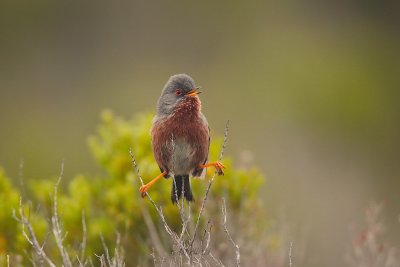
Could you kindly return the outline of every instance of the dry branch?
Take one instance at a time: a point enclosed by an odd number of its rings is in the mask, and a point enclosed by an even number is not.
[[[47,266],[55,267],[60,265],[66,267],[71,267],[76,265],[71,262],[71,257],[68,251],[64,246],[63,242],[66,236],[61,229],[61,221],[58,214],[58,188],[62,180],[64,168],[64,163],[62,163],[60,173],[54,187],[53,206],[51,217],[51,228],[62,262],[61,264],[57,264],[48,256],[44,250],[44,246],[47,239],[47,235],[42,245],[41,246],[37,238],[33,227],[28,216],[25,215],[22,202],[22,196],[20,199],[19,207],[18,211],[19,215],[18,217],[13,209],[13,218],[22,225],[22,231],[23,235],[35,252],[36,258],[32,258],[32,266]],[[85,217],[84,211],[82,211],[82,240],[79,249],[74,257],[79,266],[94,266],[94,265],[90,257],[85,261],[85,257],[87,233]],[[100,259],[101,266],[112,267],[121,267],[125,266],[123,259],[123,253],[120,253],[119,235],[118,237],[114,257],[110,257],[107,250],[105,250],[107,257],[107,261],[103,261],[103,256],[99,257]],[[107,248],[104,242],[104,248]]]
[[[82,210],[82,241],[80,246],[81,254],[80,252],[80,257],[83,262],[85,262],[85,254],[86,248],[87,230],[86,226],[85,215],[84,210]],[[78,259],[79,261],[79,258]]]
[[[224,231],[226,234],[229,240],[235,248],[236,260],[236,266],[239,267],[240,265],[240,250],[239,246],[235,243],[227,228],[227,220],[226,205],[224,197],[223,200],[222,210],[223,220],[223,225]]]
[[[186,257],[188,261],[192,260],[185,246],[181,241],[177,233],[174,232],[167,223],[162,210],[162,207],[158,207],[151,197],[148,192],[144,192],[156,210],[158,214],[162,221],[164,227],[166,231],[170,236],[171,238],[178,246],[182,251]],[[144,185],[143,180],[140,174],[140,171],[137,165],[136,161],[134,157],[131,149],[129,150],[133,165],[139,178],[142,185]]]
[[[46,261],[49,266],[54,267],[56,266],[50,258],[48,257],[43,248],[44,244],[40,245],[39,241],[38,241],[33,227],[29,219],[25,215],[23,210],[22,199],[21,197],[20,199],[19,210],[19,218],[16,214],[14,209],[13,214],[13,216],[17,222],[18,221],[22,226],[22,231],[25,238],[32,247],[34,250],[38,258],[38,262],[39,266],[44,266],[44,261]],[[25,228],[26,227],[28,231],[28,233],[26,233]]]
[[[208,196],[209,193],[215,177],[217,173],[217,171],[215,171],[212,177],[209,182],[205,195],[203,199],[201,208],[199,213],[197,219],[193,236],[192,240],[190,245],[193,246],[194,240],[195,240],[199,224],[199,222],[206,204]],[[228,120],[225,127],[224,135],[224,139],[221,150],[219,158],[219,161],[221,161],[227,144],[229,129],[229,120]]]
[[[53,206],[53,215],[51,219],[52,223],[52,228],[58,249],[62,258],[63,265],[66,267],[72,267],[72,264],[68,253],[64,247],[63,244],[65,237],[62,237],[62,231],[60,226],[60,222],[58,214],[58,204],[57,199],[58,191],[58,187],[61,181],[63,175],[64,167],[64,163],[61,164],[61,169],[60,174],[56,183],[54,187]]]

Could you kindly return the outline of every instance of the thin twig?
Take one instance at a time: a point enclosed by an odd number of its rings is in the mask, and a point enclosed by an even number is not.
[[[116,246],[115,246],[113,262],[114,265],[113,266],[117,267],[121,267],[125,266],[125,264],[123,260],[124,256],[124,251],[121,247],[121,237],[119,232],[117,232]],[[121,251],[121,256],[120,254]]]
[[[156,262],[157,264],[155,252],[154,249],[154,248],[153,246],[152,253],[150,254],[152,257],[154,266],[156,267],[157,266]]]
[[[160,206],[159,208],[150,196],[148,192],[146,192],[146,195],[156,210],[162,221],[165,229],[166,231],[177,244],[184,253],[188,260],[190,260],[190,258],[189,254],[183,243],[179,241],[179,237],[177,235],[170,227],[166,221],[161,207]],[[140,172],[133,154],[131,149],[129,150],[133,165],[139,178],[142,185],[144,185],[143,180],[140,174]]]
[[[209,254],[210,256],[218,266],[220,266],[224,267],[223,263],[218,259],[210,252]]]
[[[79,265],[79,267],[84,267],[85,265],[80,261],[82,260],[80,260],[78,255],[76,255],[76,260],[78,261]]]
[[[212,224],[209,220],[207,227],[209,227],[205,229],[204,235],[202,239],[202,244],[205,237],[206,239],[206,244],[203,250],[202,249],[202,253],[203,255],[207,254],[208,249],[210,244],[211,238],[211,234]],[[203,247],[203,244],[200,246]]]
[[[96,257],[98,257],[100,261],[100,266],[103,267],[107,267],[107,262],[106,262],[104,254],[103,254],[99,256],[97,254]]]
[[[150,237],[155,248],[158,254],[163,256],[165,257],[168,255],[166,251],[162,245],[162,243],[156,228],[153,222],[147,209],[140,205],[140,206],[144,220],[150,235]]]
[[[227,228],[227,220],[226,205],[224,197],[223,200],[222,210],[223,220],[223,224],[224,232],[227,234],[228,238],[232,244],[235,248],[236,258],[236,266],[239,267],[240,265],[240,252],[239,245],[236,244],[230,234]]]
[[[35,252],[38,257],[39,263],[40,266],[44,266],[44,261],[46,261],[48,265],[52,267],[56,267],[56,266],[47,255],[44,251],[42,246],[40,244],[37,239],[32,225],[28,218],[25,216],[22,205],[22,198],[20,198],[19,209],[19,219],[16,215],[15,210],[13,210],[13,216],[15,220],[19,222],[22,226],[22,231],[25,238],[28,242],[33,248]],[[25,227],[27,228],[29,235],[25,232]]]
[[[289,267],[292,267],[292,252],[293,242],[290,242],[289,255]]]
[[[102,234],[100,234],[101,241],[103,248],[103,249],[105,253],[105,258],[106,262],[105,261],[106,265],[108,262],[109,266],[113,266],[111,264],[111,259],[109,253],[108,248],[105,242],[104,238]],[[104,255],[104,254],[102,255],[103,257]]]
[[[83,209],[82,212],[82,235],[81,252],[81,259],[84,263],[85,261],[85,254],[86,246],[87,234],[87,230],[85,218],[85,213]]]
[[[216,169],[212,177],[209,182],[205,195],[203,199],[201,208],[199,213],[197,219],[195,227],[194,232],[190,245],[192,248],[196,236],[199,224],[199,222],[206,204],[206,203],[210,189],[213,183],[215,177],[217,173],[217,171]],[[219,161],[221,161],[227,144],[228,135],[229,131],[229,120],[228,120],[225,127],[224,138],[219,158]]]
[[[71,262],[68,254],[65,249],[63,245],[63,241],[64,239],[61,235],[62,233],[60,225],[57,207],[58,207],[57,198],[58,191],[58,187],[61,181],[63,175],[64,169],[64,164],[62,161],[60,174],[56,183],[54,187],[54,194],[53,199],[54,203],[52,221],[52,228],[56,243],[62,258],[63,264],[64,266],[68,267],[72,267],[72,263]]]

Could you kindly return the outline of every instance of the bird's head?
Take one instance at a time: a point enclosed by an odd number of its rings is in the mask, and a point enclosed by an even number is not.
[[[194,80],[189,76],[185,74],[178,74],[170,77],[163,89],[160,97],[158,101],[157,110],[157,114],[160,116],[167,116],[173,113],[176,107],[181,103],[192,98],[196,98],[199,102],[197,95],[200,94],[199,87],[196,86]]]

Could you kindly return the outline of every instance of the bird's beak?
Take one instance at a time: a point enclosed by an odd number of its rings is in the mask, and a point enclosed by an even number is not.
[[[196,87],[194,88],[187,93],[186,95],[189,96],[193,97],[196,96],[202,92],[198,90],[200,89],[200,87]]]

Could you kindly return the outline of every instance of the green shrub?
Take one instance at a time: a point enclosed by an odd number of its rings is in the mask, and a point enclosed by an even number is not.
[[[87,245],[86,256],[101,255],[103,250],[99,235],[104,235],[105,242],[110,245],[115,243],[116,233],[121,234],[121,243],[126,253],[126,262],[133,266],[139,263],[146,264],[152,245],[148,236],[148,230],[143,218],[142,209],[147,208],[161,236],[165,236],[164,230],[159,223],[159,218],[148,200],[140,198],[138,177],[132,166],[129,150],[131,147],[145,182],[159,174],[159,169],[152,155],[149,132],[152,118],[152,114],[138,115],[128,120],[114,116],[111,111],[104,111],[101,116],[101,122],[96,131],[88,140],[89,147],[96,161],[105,172],[100,175],[89,176],[80,174],[69,180],[66,186],[58,192],[58,211],[63,229],[67,234],[64,243],[69,251],[78,251],[82,233],[82,214],[84,214],[87,227]],[[229,213],[241,217],[252,216],[252,220],[264,220],[260,207],[258,192],[264,180],[258,169],[244,170],[236,169],[231,159],[226,157],[222,160],[226,168],[225,176],[216,177],[210,193],[207,205],[207,219],[216,220],[220,218],[220,202],[223,196],[227,202]],[[25,257],[32,254],[32,250],[22,235],[21,227],[12,216],[12,209],[18,210],[20,191],[11,185],[10,180],[0,168],[0,254],[23,255],[25,265],[30,260]],[[31,219],[39,241],[43,242],[51,231],[50,219],[53,207],[54,179],[27,181],[28,198],[34,203],[30,209]],[[162,206],[166,218],[173,229],[179,229],[181,225],[178,209],[170,201],[170,194],[172,179],[162,179],[153,186],[149,193],[156,203]],[[192,180],[193,192],[196,200],[192,206],[193,213],[198,212],[210,177],[214,171],[209,168],[206,180],[196,179]],[[217,160],[223,139],[217,138],[212,141],[210,151],[210,161]],[[47,238],[45,249],[48,255],[55,259],[59,259],[53,239]],[[29,205],[25,204],[24,209],[28,210]],[[65,184],[68,180],[62,180]],[[25,198],[24,203],[28,203]]]

